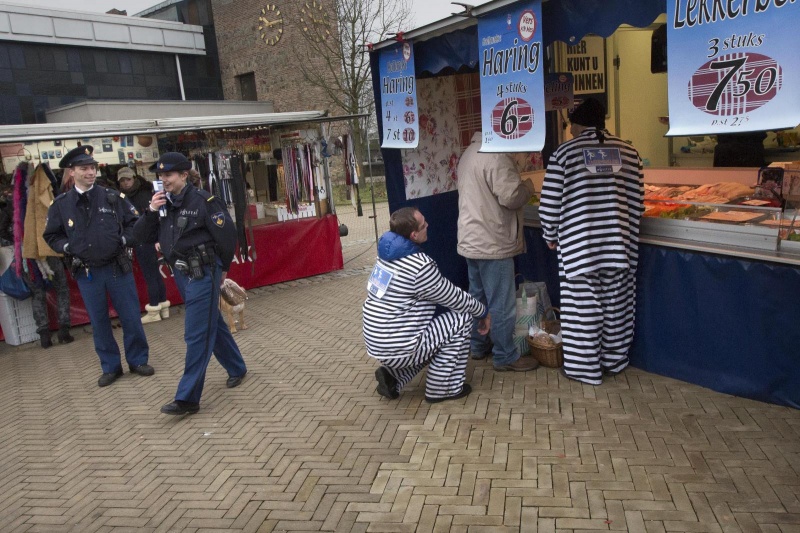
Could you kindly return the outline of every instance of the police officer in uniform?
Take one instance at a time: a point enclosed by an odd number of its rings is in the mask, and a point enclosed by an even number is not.
[[[55,198],[50,207],[43,237],[52,250],[66,255],[73,276],[76,280],[92,325],[95,348],[101,362],[102,374],[98,381],[100,388],[110,385],[123,374],[119,347],[113,336],[107,301],[109,295],[122,325],[125,355],[130,371],[141,376],[152,376],[155,370],[148,364],[149,348],[140,319],[140,306],[129,256],[125,247],[133,244],[133,226],[138,216],[136,209],[117,191],[96,185],[97,163],[93,158],[93,147],[84,145],[71,150],[61,159],[59,166],[64,169],[64,181],[73,178],[75,187]]]
[[[241,383],[247,371],[242,355],[218,307],[220,286],[232,261],[236,243],[236,231],[225,204],[222,200],[187,183],[191,162],[179,152],[164,153],[151,170],[156,172],[163,182],[164,190],[155,193],[146,212],[136,223],[134,232],[138,242],[152,242],[157,237],[162,252],[173,273],[176,284],[185,303],[185,328],[184,337],[187,347],[184,373],[179,383],[174,401],[162,406],[161,413],[173,415],[192,414],[198,412],[207,368],[212,352],[228,374],[227,387],[236,387]]]

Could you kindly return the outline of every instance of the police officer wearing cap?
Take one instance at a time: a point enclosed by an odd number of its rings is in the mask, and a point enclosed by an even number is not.
[[[97,382],[101,388],[110,385],[123,374],[119,347],[113,336],[107,301],[109,295],[122,325],[125,355],[130,371],[141,376],[152,376],[155,370],[148,364],[149,348],[140,319],[140,306],[130,261],[125,247],[133,244],[133,226],[139,214],[121,193],[95,184],[98,163],[93,159],[93,147],[84,145],[71,150],[61,159],[59,166],[64,169],[64,181],[73,178],[75,187],[55,198],[50,207],[43,237],[52,249],[67,256],[71,272],[77,283],[92,325],[95,349],[101,361],[102,375]]]
[[[164,153],[151,170],[157,173],[163,184],[164,190],[155,193],[146,212],[135,225],[134,234],[139,242],[152,242],[156,237],[167,263],[171,266],[176,284],[185,303],[185,328],[184,337],[187,347],[184,373],[179,383],[174,401],[162,406],[161,413],[173,415],[192,414],[198,412],[207,368],[212,352],[228,374],[227,388],[239,386],[247,371],[242,355],[218,307],[220,286],[232,261],[237,240],[235,228],[223,201],[187,182],[192,163],[180,153]]]

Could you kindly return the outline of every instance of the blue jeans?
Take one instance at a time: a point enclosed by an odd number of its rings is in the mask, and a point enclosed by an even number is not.
[[[487,354],[493,341],[493,362],[496,367],[511,364],[519,359],[519,354],[513,338],[516,320],[514,276],[514,258],[497,260],[467,259],[469,282],[469,293],[487,306],[491,317],[491,328],[490,335],[480,335],[477,330],[477,320],[473,326],[470,349],[473,354]]]
[[[140,366],[148,363],[149,348],[141,321],[140,306],[133,273],[122,274],[114,264],[101,267],[94,267],[90,269],[92,279],[88,279],[84,270],[80,269],[75,277],[91,322],[95,349],[100,359],[103,373],[113,373],[122,369],[120,350],[113,334],[109,316],[108,299],[109,295],[113,305],[117,312],[122,326],[125,357],[130,367]]]
[[[205,275],[200,279],[191,279],[176,269],[173,272],[177,287],[185,303],[185,328],[184,337],[187,348],[184,373],[179,383],[174,399],[194,403],[200,403],[208,364],[213,353],[230,377],[243,376],[247,371],[242,355],[224,319],[219,311],[219,290],[221,274],[221,267],[218,263],[214,268],[203,266]]]

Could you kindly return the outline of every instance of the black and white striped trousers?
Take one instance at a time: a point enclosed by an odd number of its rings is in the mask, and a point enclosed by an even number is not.
[[[635,311],[635,272],[627,269],[597,271],[569,279],[562,277],[560,281],[561,303],[561,318],[564,360],[564,370],[570,377],[594,385],[601,385],[603,369],[614,373],[623,370],[628,364],[628,352],[633,338]]]
[[[425,394],[427,398],[440,398],[452,396],[461,392],[465,381],[465,373],[468,360],[470,334],[474,318],[470,315],[450,311],[434,318],[420,336],[416,349],[408,355],[397,357],[376,357],[397,381],[397,390],[400,391],[428,364]]]

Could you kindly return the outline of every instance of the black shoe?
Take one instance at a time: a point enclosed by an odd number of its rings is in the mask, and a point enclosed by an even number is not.
[[[487,347],[486,352],[482,353],[474,353],[470,351],[470,358],[474,360],[482,360],[488,357],[493,357],[493,346],[494,346],[493,342],[489,341]]]
[[[380,395],[389,399],[396,399],[400,396],[396,386],[398,381],[389,373],[389,370],[382,366],[375,371],[375,375],[378,385],[376,388],[376,392]]]
[[[229,388],[234,388],[240,385],[246,375],[246,373],[240,376],[231,376],[227,379],[226,383],[226,387]]]
[[[73,342],[75,339],[70,334],[70,330],[69,326],[61,326],[58,332],[58,339],[61,344],[65,344]]]
[[[462,388],[461,392],[455,395],[446,397],[438,398],[431,398],[427,396],[425,398],[426,402],[433,404],[434,403],[439,403],[445,401],[459,399],[467,396],[473,391],[469,383],[465,383]]]
[[[47,330],[38,332],[40,336],[40,343],[42,348],[46,349],[52,347],[52,340],[50,332]]]
[[[115,372],[109,373],[103,373],[101,377],[98,380],[98,387],[105,387],[110,385],[114,383],[117,379],[123,375],[123,371],[124,370],[120,369]]]
[[[161,407],[160,412],[164,414],[174,415],[196,414],[199,410],[199,404],[185,401],[176,400]]]
[[[137,374],[141,376],[145,376],[145,377],[154,375],[155,372],[153,367],[148,364],[145,364],[137,366],[130,366],[130,372]]]

